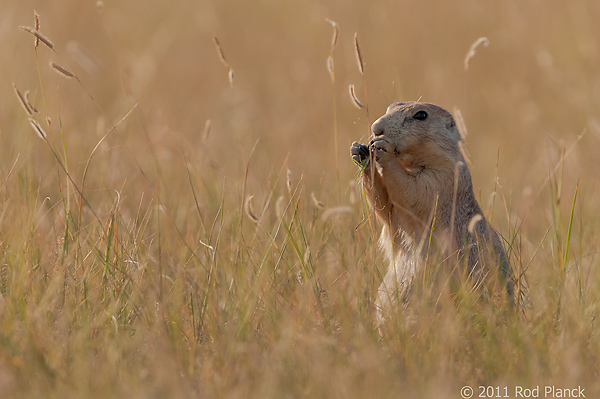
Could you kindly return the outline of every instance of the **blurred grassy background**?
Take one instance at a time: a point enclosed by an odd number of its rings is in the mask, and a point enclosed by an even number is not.
[[[0,34],[4,46],[0,77],[0,264],[0,391],[12,397],[405,397],[458,398],[461,385],[581,386],[597,394],[600,342],[595,324],[600,278],[598,273],[600,144],[600,3],[591,0],[482,2],[473,0],[413,2],[397,1],[180,1],[176,2],[66,1],[0,0]],[[489,218],[511,244],[514,263],[527,271],[533,307],[527,317],[507,315],[484,304],[419,309],[420,320],[412,325],[399,316],[391,335],[380,339],[373,325],[372,303],[385,265],[376,249],[377,232],[368,229],[348,149],[353,140],[368,141],[369,126],[394,101],[419,99],[462,111],[467,127],[475,190]],[[13,91],[12,84],[28,94],[57,156],[36,136]],[[42,45],[34,52],[32,35],[17,28],[33,25],[33,9],[41,15],[41,32],[55,44],[55,52]],[[326,67],[333,30],[326,17],[339,24],[334,86]],[[356,64],[353,38],[357,32],[364,60],[367,96]],[[466,73],[463,59],[472,43],[484,35],[491,45],[479,48]],[[235,74],[232,87],[212,41],[216,35]],[[347,86],[352,83],[369,113],[352,107]],[[52,61],[73,72],[79,80],[64,78],[49,66]],[[247,216],[242,203],[250,195],[258,225]],[[578,190],[571,233],[569,223],[576,186]],[[90,156],[101,138],[125,117]],[[68,167],[71,182],[56,160]],[[334,120],[338,136],[336,165]],[[83,202],[72,183],[84,192]]]

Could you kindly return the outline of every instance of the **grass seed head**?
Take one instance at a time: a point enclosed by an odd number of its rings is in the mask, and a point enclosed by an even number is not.
[[[226,59],[223,51],[219,41],[217,37],[213,35],[213,40],[220,60],[223,65],[230,70],[231,70],[231,68]]]
[[[358,39],[357,33],[355,33],[354,38],[355,49],[356,57],[357,62],[360,73],[364,76],[364,63],[362,55],[359,44]]]
[[[31,103],[29,100],[29,95],[30,91],[28,89],[24,94],[24,98],[29,108],[33,113],[37,113],[38,111]]]
[[[476,49],[481,45],[485,47],[489,46],[489,40],[485,37],[480,37],[472,44],[465,58],[464,63],[464,67],[465,71],[468,71],[470,61],[475,55]]]
[[[471,160],[470,153],[469,153],[464,141],[459,141],[458,144],[459,150],[465,161],[470,168],[471,166],[472,168],[473,164]]]
[[[455,108],[454,111],[456,121],[458,130],[461,138],[461,140],[465,141],[468,133],[467,130],[461,111],[457,108]]]
[[[49,39],[44,36],[39,32],[32,28],[27,26],[20,26],[19,28],[22,30],[32,34],[33,35],[48,47],[52,50],[54,51],[54,45]]]
[[[26,112],[29,116],[33,116],[33,109],[31,108],[30,107],[28,102],[26,98],[21,93],[17,88],[15,84],[13,82],[13,88],[16,95],[21,105]]]
[[[213,35],[213,41],[219,58],[221,62],[228,70],[228,77],[231,89],[232,87],[233,89],[234,81],[234,71],[233,69],[227,61],[224,54],[223,50],[217,37]]]
[[[305,251],[304,254],[303,260],[305,265],[309,263],[310,262],[310,258],[311,254],[310,248],[311,247],[307,246]]]
[[[468,225],[468,231],[470,234],[474,234],[475,230],[476,224],[483,219],[483,216],[480,214],[476,214],[476,215],[472,217]]]
[[[34,10],[34,23],[35,31],[38,32],[40,31],[40,17],[36,10]],[[35,37],[34,42],[34,47],[37,48],[39,44],[40,39],[37,37]]]
[[[45,132],[39,123],[33,118],[29,118],[29,121],[34,130],[38,135],[41,139],[46,140],[47,136]]]
[[[355,85],[351,84],[349,86],[349,91],[350,97],[354,106],[360,109],[367,109],[366,106],[359,101],[356,95],[354,86]]]
[[[316,208],[325,208],[325,205],[317,199],[313,191],[310,195],[311,199],[311,200]]]
[[[331,24],[333,29],[333,33],[331,42],[330,53],[333,53],[334,48],[336,47],[339,33],[339,28],[338,24],[334,21],[329,19],[326,19],[327,22]]]
[[[68,78],[73,78],[76,76],[75,75],[63,67],[60,66],[53,62],[51,63],[51,67],[55,70],[61,75]]]
[[[233,87],[234,83],[234,70],[230,68],[229,71],[228,76],[229,82],[231,87]]]
[[[327,60],[327,68],[330,75],[331,80],[334,81],[334,61],[332,56],[330,55]]]
[[[244,203],[244,208],[245,212],[250,219],[254,222],[257,223],[259,222],[259,218],[257,217],[253,211],[251,202],[253,198],[253,195],[249,195],[251,196],[248,196]]]
[[[286,182],[287,189],[290,196],[291,198],[292,192],[292,173],[290,169],[287,169]]]
[[[207,141],[210,134],[211,127],[212,123],[211,119],[207,120],[205,124],[204,131],[201,142],[204,143]]]

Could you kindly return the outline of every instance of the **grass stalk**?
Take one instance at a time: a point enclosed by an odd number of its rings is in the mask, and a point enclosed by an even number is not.
[[[566,269],[568,264],[569,252],[570,247],[572,230],[573,220],[575,209],[575,207],[579,185],[579,181],[576,186],[570,215],[565,248],[564,255],[564,259],[562,263],[563,266],[561,270],[563,281],[567,271]]]

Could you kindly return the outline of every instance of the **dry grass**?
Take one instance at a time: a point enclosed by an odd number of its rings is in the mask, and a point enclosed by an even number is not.
[[[600,340],[596,323],[600,303],[599,238],[600,44],[600,3],[589,0],[530,2],[431,1],[402,4],[381,0],[352,5],[335,2],[265,2],[203,1],[175,7],[166,2],[45,2],[5,2],[0,18],[5,57],[0,75],[0,283],[0,391],[5,398],[156,397],[299,397],[458,398],[461,386],[534,386],[584,387],[587,397],[599,396]],[[378,117],[392,101],[420,99],[460,110],[469,129],[468,147],[476,192],[487,217],[501,231],[516,271],[528,278],[531,306],[524,316],[475,301],[467,291],[452,299],[436,284],[423,284],[421,298],[389,324],[382,339],[374,324],[373,302],[385,268],[356,178],[357,170],[347,151],[352,142],[368,140],[369,117]],[[368,114],[353,107],[345,87],[362,81]],[[481,36],[491,44],[464,65],[468,48]],[[235,88],[223,70],[223,48],[236,72]],[[356,67],[357,36],[360,40],[360,72]],[[63,79],[57,65],[78,79]]]
[[[489,40],[485,37],[481,37],[475,41],[471,46],[465,58],[464,65],[465,72],[467,72],[469,67],[469,64],[471,60],[475,55],[476,51],[479,46],[482,46],[487,47],[489,44]]]
[[[63,67],[62,67],[53,62],[49,65],[61,75],[67,78],[73,78],[75,77],[70,71]]]
[[[356,95],[355,88],[353,84],[349,84],[349,93],[353,106],[354,104],[356,108],[361,109],[366,109],[366,106],[359,101]]]

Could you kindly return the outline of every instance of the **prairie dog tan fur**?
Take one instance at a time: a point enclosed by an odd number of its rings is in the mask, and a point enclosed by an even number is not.
[[[513,284],[510,276],[508,259],[497,234],[484,217],[473,191],[470,173],[459,148],[461,138],[454,119],[448,111],[434,104],[417,102],[403,102],[390,105],[385,115],[373,123],[371,130],[373,135],[369,146],[356,142],[352,143],[351,154],[356,162],[363,166],[362,182],[368,198],[375,212],[384,225],[380,239],[380,244],[390,264],[386,275],[380,287],[377,300],[378,318],[382,323],[390,304],[399,299],[404,301],[411,289],[413,280],[424,263],[425,247],[431,235],[436,248],[451,268],[459,265],[475,286],[491,281],[500,282],[511,299],[513,294]]]

